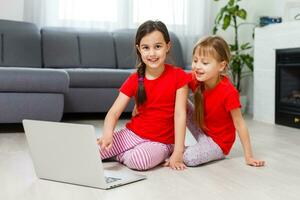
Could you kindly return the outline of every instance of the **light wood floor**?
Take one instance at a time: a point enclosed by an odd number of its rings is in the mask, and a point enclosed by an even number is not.
[[[158,167],[152,170],[141,173],[147,175],[147,180],[142,181],[106,191],[98,189],[42,180],[38,179],[35,174],[24,134],[20,128],[7,128],[0,131],[0,200],[11,200],[9,199],[48,200],[52,199],[59,200],[75,200],[79,199],[90,200],[157,200],[191,200],[195,199],[200,200],[230,200],[234,199],[243,200],[253,199],[270,200],[300,200],[300,130],[286,127],[262,123],[247,119],[247,123],[250,131],[254,152],[257,158],[266,160],[266,166],[262,168],[255,168],[245,165],[242,150],[238,138],[229,156],[224,160],[207,164],[199,167],[191,168],[181,172],[173,171],[168,168]],[[103,126],[103,120],[71,120],[74,122],[92,124],[97,127],[97,134],[100,134]],[[194,140],[188,133],[186,144],[193,144]],[[121,166],[117,163],[106,163],[106,166],[111,165],[118,165],[123,170],[127,170],[125,166]],[[119,127],[124,126],[125,120],[120,120]]]

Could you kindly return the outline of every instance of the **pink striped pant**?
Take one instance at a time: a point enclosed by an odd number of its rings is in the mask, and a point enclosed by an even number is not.
[[[115,132],[113,136],[113,143],[112,148],[108,151],[100,149],[100,155],[102,159],[114,158],[114,159],[132,169],[139,170],[147,170],[152,168],[158,165],[162,162],[169,157],[173,150],[174,145],[170,144],[165,144],[144,139],[138,136],[130,130],[126,128],[120,130]]]

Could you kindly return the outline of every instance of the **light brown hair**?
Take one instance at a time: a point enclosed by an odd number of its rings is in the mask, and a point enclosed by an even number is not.
[[[217,60],[219,62],[223,62],[224,60],[227,64],[226,66],[220,75],[226,75],[228,70],[228,65],[231,56],[229,47],[227,43],[222,37],[216,36],[208,36],[203,39],[199,40],[194,47],[193,52],[193,57],[195,54],[197,49],[199,49],[199,54],[202,56],[211,56]],[[196,89],[194,93],[194,102],[195,106],[194,115],[194,119],[196,123],[200,128],[205,129],[206,129],[206,127],[204,121],[204,103],[203,94],[204,88],[205,90],[204,84],[200,84]]]

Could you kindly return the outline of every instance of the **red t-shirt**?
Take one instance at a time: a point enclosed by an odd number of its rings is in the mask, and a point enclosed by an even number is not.
[[[225,155],[229,153],[232,146],[235,140],[235,133],[236,131],[230,111],[237,108],[241,108],[239,97],[239,93],[227,77],[223,77],[219,84],[211,90],[206,90],[203,92],[204,104],[204,122],[207,129],[205,133],[213,139],[220,147]],[[195,78],[191,73],[190,78],[189,87],[194,91],[200,83]]]
[[[188,83],[188,77],[186,73],[181,69],[165,63],[165,69],[163,73],[157,78],[153,80],[149,80],[146,78],[144,78],[144,85],[146,93],[147,98],[146,102],[142,105],[138,107],[138,112],[139,114],[132,118],[130,122],[125,126],[139,136],[146,139],[167,144],[174,144],[174,114],[176,93],[177,89],[181,88]],[[121,92],[129,97],[137,97],[138,79],[137,73],[134,73],[124,82],[120,89],[120,93]]]

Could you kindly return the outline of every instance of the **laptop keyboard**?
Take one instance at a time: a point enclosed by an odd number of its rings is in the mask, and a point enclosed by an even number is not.
[[[116,182],[114,181],[122,180],[119,178],[109,177],[105,177],[106,183]]]

